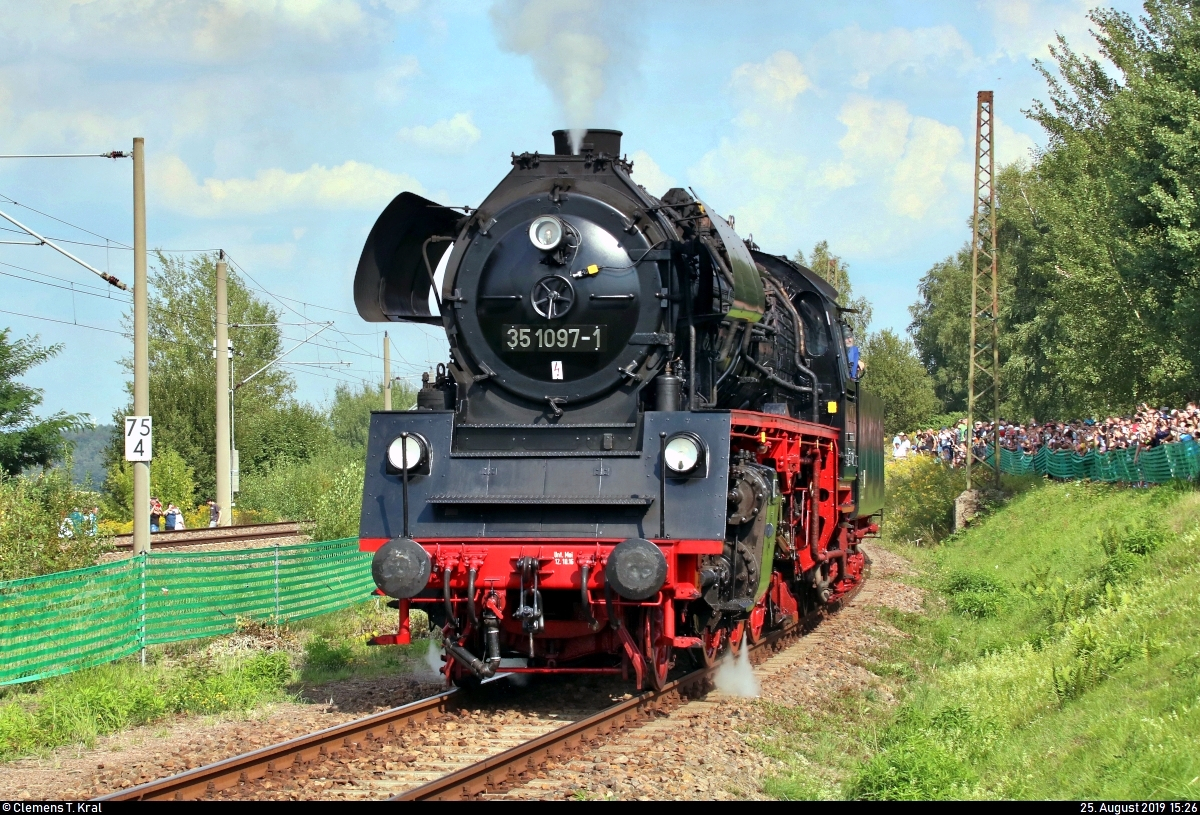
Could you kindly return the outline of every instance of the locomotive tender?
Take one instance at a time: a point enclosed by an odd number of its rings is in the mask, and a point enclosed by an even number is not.
[[[446,677],[463,686],[503,671],[632,674],[638,685],[661,686],[680,653],[705,665],[824,603],[836,602],[863,579],[864,557],[857,544],[877,530],[883,495],[882,404],[855,380],[845,353],[846,331],[833,288],[809,270],[759,249],[692,193],[676,188],[657,199],[636,183],[616,130],[590,130],[574,152],[567,131],[554,132],[555,154],[514,153],[511,171],[474,212],[462,213],[404,191],[380,215],[365,244],[354,282],[355,304],[364,320],[443,324],[451,360],[425,381],[415,410],[372,413],[359,546],[374,553],[373,578],[401,613],[399,633],[376,638],[379,644],[407,642],[409,609],[421,607],[444,632]]]

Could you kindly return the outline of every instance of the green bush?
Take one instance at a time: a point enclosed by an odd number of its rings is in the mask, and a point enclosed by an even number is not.
[[[361,453],[352,449],[334,448],[325,450],[312,458],[303,461],[281,458],[262,468],[259,472],[243,475],[237,503],[239,509],[265,513],[282,520],[309,521],[316,519],[317,508],[323,497],[334,488],[336,478],[345,468],[363,460]],[[361,503],[361,481],[360,491],[356,500]]]
[[[363,463],[355,463],[344,466],[337,474],[330,489],[321,496],[317,503],[314,514],[315,526],[313,535],[316,540],[333,540],[358,535],[361,513],[365,469]]]
[[[878,752],[860,767],[849,781],[844,791],[848,797],[861,800],[929,800],[937,798],[960,797],[974,784],[976,779],[967,762],[951,746],[964,736],[974,736],[980,729],[967,709],[960,707],[944,709],[931,716],[914,707],[905,707],[900,710],[891,725],[881,733]]]
[[[963,471],[953,469],[928,456],[916,456],[905,459],[888,461],[886,467],[886,491],[884,529],[889,539],[917,545],[933,545],[948,536],[953,530],[954,500],[964,489]]]
[[[290,678],[291,672],[287,654],[280,651],[257,653],[246,662],[230,668],[209,660],[200,660],[189,664],[167,693],[166,708],[175,713],[204,714],[248,709],[278,693]]]
[[[1108,526],[1099,536],[1098,541],[1107,558],[1099,579],[1099,585],[1108,584],[1116,585],[1134,576],[1140,568],[1145,557],[1159,550],[1169,537],[1167,532],[1156,524],[1153,518],[1146,521],[1139,521],[1122,526]]]
[[[976,570],[954,570],[945,580],[943,588],[949,598],[952,609],[956,612],[965,616],[980,619],[995,616],[1001,609],[1008,594],[1008,589],[988,573]]]
[[[77,489],[73,484],[66,468],[55,468],[30,476],[8,476],[0,473],[0,580],[21,578],[93,565],[98,555],[108,547],[109,540],[100,529],[96,536],[86,534],[86,529],[72,529],[71,536],[59,537],[63,530],[63,520],[76,511],[85,512],[97,503],[96,494]]]
[[[323,637],[317,636],[309,640],[305,646],[305,666],[318,671],[335,672],[347,667],[352,662],[354,654],[352,645],[348,642],[332,643]]]

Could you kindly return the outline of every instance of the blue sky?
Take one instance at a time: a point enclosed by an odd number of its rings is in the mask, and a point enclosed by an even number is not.
[[[654,194],[687,184],[769,251],[788,254],[824,239],[849,262],[856,289],[875,304],[875,328],[904,329],[920,275],[968,239],[976,90],[995,90],[1000,161],[1019,160],[1043,141],[1039,130],[1021,114],[1045,89],[1032,64],[1060,31],[1078,48],[1094,52],[1085,15],[1092,3],[1069,0],[1010,0],[982,2],[774,2],[503,0],[493,3],[444,0],[48,0],[33,5],[3,0],[5,24],[0,32],[0,153],[128,150],[133,135],[146,137],[149,245],[170,250],[225,249],[295,322],[333,320],[337,325],[290,359],[350,363],[336,368],[292,367],[302,399],[322,403],[337,381],[379,377],[382,325],[363,323],[354,312],[350,284],[363,241],[378,213],[395,194],[408,188],[448,204],[476,204],[508,170],[510,152],[551,149],[550,130],[567,125],[621,128],[636,178]],[[26,378],[45,391],[47,410],[85,411],[104,421],[124,401],[122,359],[132,343],[119,334],[125,304],[91,274],[45,247],[0,246],[0,309],[70,324],[0,313],[0,325],[66,345],[61,355]],[[128,160],[0,160],[0,209],[46,235],[74,240],[70,247],[91,264],[131,280],[131,209],[131,169]],[[413,377],[445,357],[440,329],[392,325],[396,373]],[[287,325],[285,336],[301,339],[305,328]]]

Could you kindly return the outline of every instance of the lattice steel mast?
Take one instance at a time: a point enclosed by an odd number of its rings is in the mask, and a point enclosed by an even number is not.
[[[970,351],[968,386],[968,415],[966,469],[966,490],[973,490],[972,473],[976,463],[992,470],[995,485],[999,487],[999,396],[1000,374],[998,341],[999,319],[998,296],[998,248],[996,242],[996,199],[994,179],[993,91],[979,91],[977,97],[976,150],[973,222]],[[990,410],[992,425],[992,446],[994,454],[991,462],[975,455],[972,433],[979,409]]]

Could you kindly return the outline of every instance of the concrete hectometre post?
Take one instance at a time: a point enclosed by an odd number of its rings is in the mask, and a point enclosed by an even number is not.
[[[228,336],[229,322],[228,317],[227,264],[222,250],[216,268],[216,330],[215,345],[216,367],[216,500],[221,512],[220,526],[229,526],[232,521],[232,499],[230,419],[230,386]]]
[[[385,330],[383,348],[384,382],[384,410],[389,412],[392,408],[392,380],[390,370],[390,343],[388,338],[388,334]]]
[[[140,137],[133,140],[134,291],[134,414],[138,416],[150,416],[148,370],[148,303],[144,139]],[[146,462],[133,462],[133,553],[139,554],[150,550],[150,464]]]

